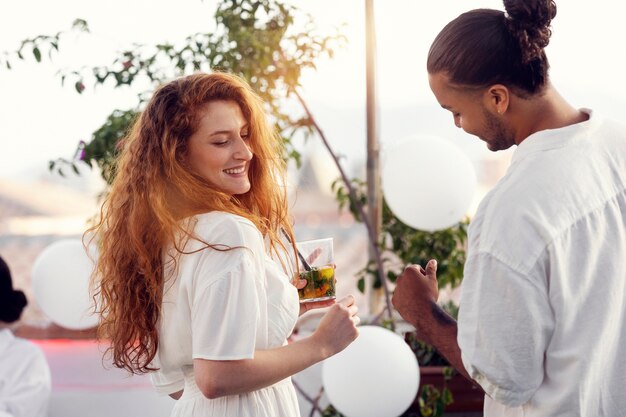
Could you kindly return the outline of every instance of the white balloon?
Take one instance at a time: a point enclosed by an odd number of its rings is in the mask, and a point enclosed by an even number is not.
[[[378,326],[360,326],[360,336],[342,352],[324,361],[322,367],[322,378],[323,386],[330,402],[340,412],[348,417],[398,417],[414,402],[419,386],[419,368],[414,354],[403,338],[393,332]]]
[[[385,151],[382,161],[382,187],[385,200],[395,215],[404,223],[416,229],[432,232],[450,227],[462,220],[471,204],[476,188],[476,176],[472,163],[461,149],[445,139],[424,135],[415,135],[402,140]]]
[[[32,285],[35,298],[42,311],[55,323],[63,327],[74,330],[87,329],[98,324],[98,316],[93,313],[93,300],[89,291],[89,282],[91,274],[94,268],[94,264],[87,254],[81,240],[77,239],[64,239],[55,242],[44,249],[35,261],[32,270]]]

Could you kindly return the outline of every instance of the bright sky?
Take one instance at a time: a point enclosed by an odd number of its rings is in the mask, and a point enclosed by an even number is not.
[[[47,167],[47,161],[59,157],[70,157],[79,139],[88,139],[114,108],[132,108],[138,88],[134,90],[101,87],[96,91],[90,88],[81,96],[75,93],[72,86],[61,87],[55,72],[60,69],[109,64],[118,52],[134,43],[175,42],[192,33],[210,30],[213,25],[214,0],[110,0],[106,1],[64,0],[22,0],[3,4],[0,20],[0,51],[15,50],[22,39],[69,29],[74,18],[79,17],[88,21],[92,34],[66,37],[52,63],[36,64],[30,56],[26,63],[14,62],[14,70],[0,69],[0,179],[29,180]],[[433,38],[446,23],[463,11],[480,7],[502,8],[500,0],[443,0],[426,2],[413,0],[377,0],[376,4],[378,59],[378,90],[382,120],[380,133],[383,144],[395,136],[413,133],[418,129],[423,108],[437,113],[450,137],[459,135],[448,115],[440,109],[429,90],[424,68],[427,51]],[[556,87],[576,106],[593,108],[611,117],[626,120],[626,85],[622,78],[626,70],[625,48],[626,28],[622,21],[626,11],[626,4],[619,0],[559,0],[557,16],[553,23],[553,37],[547,51],[552,65],[551,76]],[[298,0],[290,3],[310,12],[321,27],[332,27],[345,22],[349,44],[331,61],[320,63],[317,73],[306,74],[303,92],[329,137],[337,139],[337,150],[350,158],[365,153],[364,107],[365,103],[364,0]],[[356,117],[337,120],[337,110],[353,109]],[[482,151],[483,145],[462,134],[461,140]]]

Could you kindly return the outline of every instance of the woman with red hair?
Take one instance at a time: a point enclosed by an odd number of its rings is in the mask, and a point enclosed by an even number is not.
[[[175,416],[243,416],[291,417],[300,415],[297,400],[290,376],[346,348],[357,336],[358,312],[351,295],[339,301],[321,302],[313,307],[331,306],[312,336],[287,344],[300,312],[297,290],[275,259],[288,252],[280,238],[283,229],[294,242],[284,185],[285,164],[282,158],[282,141],[268,125],[261,100],[241,78],[226,73],[195,74],[170,82],[157,90],[124,142],[116,176],[94,230],[100,250],[94,284],[99,300],[100,336],[109,340],[114,365],[134,373],[150,372],[156,389],[179,400],[173,410]],[[279,262],[292,269],[290,262]]]

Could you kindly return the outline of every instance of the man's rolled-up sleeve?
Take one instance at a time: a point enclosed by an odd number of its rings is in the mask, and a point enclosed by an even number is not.
[[[494,400],[507,406],[514,407],[527,403],[544,379],[544,355],[554,327],[554,318],[543,278],[515,270],[488,253],[479,253],[469,258],[466,264],[460,305],[458,325],[458,342],[461,349],[463,363],[468,373],[485,391]]]

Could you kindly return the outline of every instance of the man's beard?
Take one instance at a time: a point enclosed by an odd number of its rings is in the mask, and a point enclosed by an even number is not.
[[[485,120],[485,136],[481,137],[486,143],[489,149],[494,152],[510,148],[515,143],[514,136],[510,129],[508,129],[500,118],[490,113],[484,108],[483,112]]]

